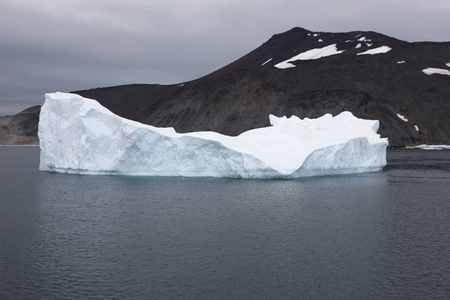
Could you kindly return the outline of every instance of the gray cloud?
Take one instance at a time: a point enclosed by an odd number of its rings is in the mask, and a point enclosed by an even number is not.
[[[61,1],[3,0],[0,4],[0,95],[0,115],[13,114],[32,105],[43,103],[44,92],[67,91],[132,83],[176,83],[195,79],[211,72],[231,62],[257,47],[275,34],[299,26],[318,31],[329,31],[374,30],[406,41],[450,41],[450,2],[446,0],[420,1],[416,0],[384,1],[327,0],[317,1],[264,0],[258,1],[216,0],[192,0],[188,2],[176,0],[142,0],[118,1],[104,0],[82,1]]]

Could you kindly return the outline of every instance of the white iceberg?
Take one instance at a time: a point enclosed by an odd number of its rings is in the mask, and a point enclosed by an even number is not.
[[[386,165],[386,148],[388,143],[386,138],[382,138],[376,133],[380,122],[373,120],[365,120],[354,117],[350,112],[344,112],[334,117],[328,114],[316,119],[300,119],[294,116],[290,118],[270,116],[272,126],[250,130],[234,137],[212,132],[177,133],[173,128],[159,128],[122,118],[114,114],[94,100],[83,98],[77,94],[59,93],[46,94],[46,100],[41,109],[38,134],[40,141],[40,170],[76,174],[105,174],[128,175],[210,177],[259,178],[295,178],[299,177],[379,171]]]

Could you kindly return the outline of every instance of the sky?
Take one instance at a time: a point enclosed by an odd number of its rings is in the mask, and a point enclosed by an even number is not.
[[[64,92],[125,84],[144,83],[172,84],[192,80],[208,74],[232,62],[258,47],[275,34],[284,32],[294,27],[302,27],[312,31],[335,32],[345,32],[359,30],[371,30],[410,42],[423,41],[450,41],[450,0],[371,0],[318,0],[312,1],[296,0],[189,0],[129,0],[125,1],[105,0],[0,0],[0,116],[15,114],[28,107],[43,104],[45,93],[59,91]]]

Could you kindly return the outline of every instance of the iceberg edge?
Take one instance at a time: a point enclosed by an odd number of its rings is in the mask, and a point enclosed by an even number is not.
[[[373,120],[365,120],[354,117],[350,112],[344,112],[334,117],[328,114],[316,119],[300,119],[294,116],[289,118],[270,116],[271,126],[247,131],[236,137],[227,136],[213,132],[178,133],[172,128],[161,128],[143,124],[117,116],[94,100],[85,98],[75,94],[57,92],[44,95],[46,99],[41,109],[38,134],[41,149],[39,170],[71,174],[152,176],[219,177],[242,178],[292,178],[380,171],[386,164],[387,138],[382,138],[376,133],[380,122]]]

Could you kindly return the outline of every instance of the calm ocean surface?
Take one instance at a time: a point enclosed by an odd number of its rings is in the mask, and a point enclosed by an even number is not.
[[[0,299],[450,299],[450,151],[388,150],[388,165],[383,172],[296,180],[258,180],[64,175],[38,171],[39,147],[0,147]]]

